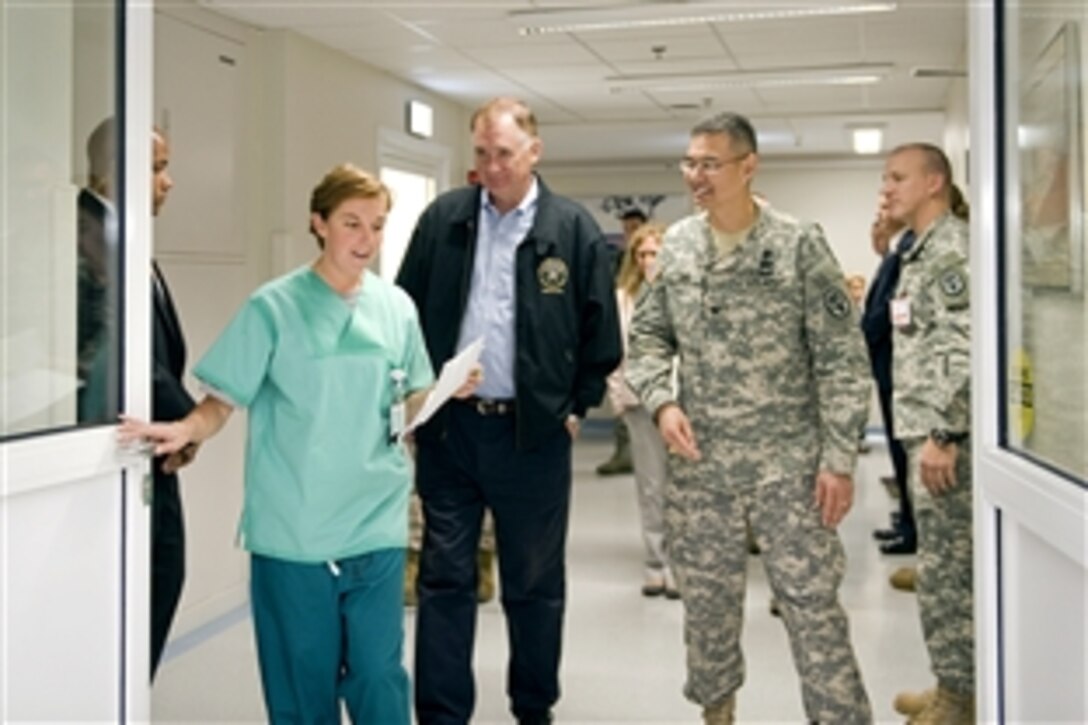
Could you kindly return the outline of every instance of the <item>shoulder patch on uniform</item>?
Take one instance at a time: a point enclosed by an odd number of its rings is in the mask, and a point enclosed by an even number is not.
[[[849,317],[852,303],[844,291],[839,286],[833,285],[829,285],[825,290],[823,294],[823,304],[826,311],[832,318],[839,320]]]
[[[960,269],[950,269],[943,272],[939,282],[942,290],[946,296],[953,297],[958,297],[966,293],[967,289],[967,281],[965,276]]]
[[[936,275],[937,287],[944,305],[948,308],[953,309],[963,308],[969,304],[969,282],[966,269],[962,262],[958,262],[940,268]]]

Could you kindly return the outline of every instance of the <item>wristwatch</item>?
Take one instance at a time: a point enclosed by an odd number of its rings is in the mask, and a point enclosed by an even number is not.
[[[930,431],[929,437],[941,448],[953,443],[957,444],[967,439],[969,433],[965,432],[953,432],[946,429],[935,428]]]

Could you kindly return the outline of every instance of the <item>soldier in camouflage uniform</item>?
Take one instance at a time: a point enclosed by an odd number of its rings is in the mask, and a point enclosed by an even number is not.
[[[900,280],[891,307],[893,334],[894,428],[908,451],[910,489],[914,501],[918,539],[917,593],[923,632],[937,684],[936,692],[921,700],[927,704],[910,722],[956,725],[974,723],[974,659],[972,573],[972,488],[970,441],[970,320],[968,270],[969,226],[952,209],[953,188],[949,163],[942,150],[927,144],[911,144],[894,149],[886,163],[883,188],[891,218],[906,224],[917,235],[914,245],[902,258]]]
[[[841,725],[873,721],[849,637],[847,618],[837,598],[846,558],[835,528],[852,505],[857,432],[866,413],[870,388],[866,355],[854,308],[845,292],[843,274],[817,225],[804,224],[753,200],[750,187],[758,162],[755,132],[746,118],[722,113],[695,126],[682,169],[695,201],[704,210],[671,226],[663,243],[658,279],[639,300],[632,323],[627,379],[654,417],[670,451],[666,514],[666,540],[684,604],[688,660],[687,697],[702,706],[705,723],[733,723],[735,693],[745,678],[740,642],[747,562],[746,523],[751,524],[762,552],[762,560],[788,632],[808,720]],[[675,397],[669,376],[674,355],[679,355],[679,397]]]

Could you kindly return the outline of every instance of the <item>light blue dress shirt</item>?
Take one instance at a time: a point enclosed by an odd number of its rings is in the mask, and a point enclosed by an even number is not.
[[[504,214],[500,213],[490,200],[486,189],[481,189],[481,202],[471,287],[458,342],[458,352],[478,338],[483,337],[484,345],[480,360],[485,377],[475,393],[482,398],[511,399],[515,397],[515,366],[516,254],[518,246],[525,241],[535,219],[538,196],[538,183],[534,177],[531,188],[517,207]]]

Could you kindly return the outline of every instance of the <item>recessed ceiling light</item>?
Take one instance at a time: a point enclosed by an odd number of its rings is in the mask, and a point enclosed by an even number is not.
[[[796,68],[773,68],[738,71],[705,71],[682,73],[632,74],[606,77],[605,81],[613,92],[632,90],[667,92],[689,92],[720,88],[785,87],[823,85],[865,85],[880,82],[895,69],[893,64],[851,64],[847,65]]]
[[[620,5],[566,6],[548,9],[516,10],[509,13],[507,17],[519,24],[518,32],[523,35],[587,32],[718,23],[747,22],[763,20],[782,20],[890,12],[897,9],[897,2],[871,2],[827,4],[823,5],[803,4],[787,7],[747,10],[723,11],[721,2],[652,2]]]
[[[851,129],[852,135],[852,143],[855,153],[862,155],[871,155],[879,153],[882,149],[883,143],[883,128],[879,126],[859,126]]]

